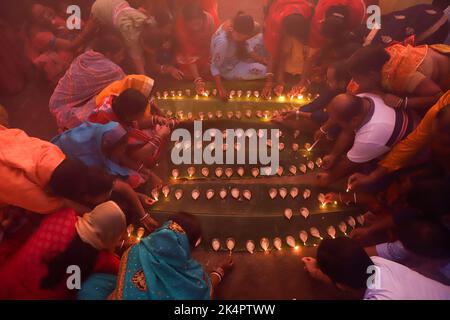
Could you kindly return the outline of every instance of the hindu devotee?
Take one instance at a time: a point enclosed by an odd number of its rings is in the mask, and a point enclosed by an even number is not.
[[[0,4],[0,300],[133,300],[450,300],[450,129],[450,5],[444,0],[383,1],[367,0],[81,0],[66,1],[26,0]],[[183,315],[192,315],[188,306]]]

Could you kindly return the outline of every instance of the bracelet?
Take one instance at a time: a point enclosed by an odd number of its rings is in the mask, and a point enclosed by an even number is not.
[[[214,271],[210,273],[212,274],[210,275],[216,275],[218,277],[219,281],[220,282],[221,282],[223,278],[222,277],[218,272]]]
[[[219,267],[215,269],[214,272],[218,273],[222,278],[224,277],[225,273],[226,272],[222,269],[224,268]]]
[[[144,221],[144,220],[150,216],[147,212],[141,219],[140,217],[140,222]]]
[[[402,97],[396,107],[396,108],[401,107],[404,101],[404,100]]]
[[[405,97],[405,100],[404,109],[406,109],[408,105],[408,97]]]
[[[326,135],[329,133],[322,128],[324,127],[320,127],[319,129],[321,133],[325,134]]]

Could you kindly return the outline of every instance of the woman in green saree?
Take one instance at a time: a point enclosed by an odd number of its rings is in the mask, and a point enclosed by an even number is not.
[[[232,261],[229,257],[222,265],[209,274],[205,272],[201,264],[192,258],[190,251],[201,243],[201,227],[199,222],[194,216],[184,213],[174,215],[160,228],[131,247],[124,253],[121,259],[121,265],[117,277],[105,274],[94,274],[83,284],[77,298],[81,300],[100,300],[104,299],[115,300],[206,300],[211,299],[214,289],[221,281],[226,271],[232,267]]]

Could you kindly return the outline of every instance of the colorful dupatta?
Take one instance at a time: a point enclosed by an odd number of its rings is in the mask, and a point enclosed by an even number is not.
[[[115,290],[108,298],[112,300],[206,300],[210,299],[212,287],[210,278],[201,265],[192,258],[188,239],[184,230],[176,222],[168,221],[160,228],[129,249],[122,257]]]
[[[266,48],[273,58],[277,58],[276,56],[280,47],[282,23],[287,16],[295,14],[300,14],[306,19],[311,19],[312,15],[313,15],[314,5],[307,0],[275,0],[271,5],[265,20],[264,39],[264,43]]]
[[[363,0],[320,0],[315,8],[314,16],[311,21],[310,41],[309,42],[310,46],[314,48],[320,48],[324,46],[326,41],[321,34],[321,26],[325,19],[328,10],[333,7],[337,6],[341,6],[346,7],[348,12],[347,21],[347,27],[351,30],[355,29],[362,25],[366,16],[366,5]]]
[[[385,89],[398,94],[405,94],[407,90],[406,89],[408,85],[408,77],[417,70],[424,60],[427,55],[429,47],[426,45],[414,47],[409,45],[395,44],[385,49],[390,56],[390,60],[385,64],[382,70],[382,84]]]
[[[55,116],[58,126],[61,130],[67,130],[75,127],[86,121],[91,113],[95,108],[95,98],[103,89],[113,82],[124,78],[125,74],[120,67],[105,57],[103,54],[89,50],[76,58],[72,63],[63,78],[61,78],[51,97],[49,102],[50,112]]]

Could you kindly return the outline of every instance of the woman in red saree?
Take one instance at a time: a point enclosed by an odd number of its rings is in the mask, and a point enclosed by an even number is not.
[[[283,90],[284,75],[286,70],[290,74],[297,75],[301,74],[303,69],[303,63],[308,53],[308,48],[304,45],[308,43],[309,26],[310,20],[313,14],[314,4],[306,0],[275,0],[270,5],[265,20],[264,43],[270,55],[266,83],[263,92],[263,96],[267,98],[270,97],[274,83],[274,77],[278,85],[275,90],[279,96]]]
[[[217,25],[212,15],[206,11],[198,4],[189,4],[184,7],[181,14],[176,18],[176,29],[177,51],[176,59],[183,73],[185,78],[193,79],[195,84],[197,93],[203,95],[205,88],[205,83],[202,77],[208,77],[210,68],[210,45],[212,36],[216,29]]]
[[[119,266],[119,258],[112,253],[126,229],[126,221],[124,213],[114,202],[110,201],[102,204],[82,216],[78,216],[73,209],[63,209],[44,218],[39,227],[15,253],[12,257],[1,257],[0,278],[0,299],[68,299],[75,298],[76,290],[69,290],[66,283],[67,274],[66,270],[71,265],[76,265],[80,267],[83,280],[93,272],[104,272],[110,274],[117,274]],[[7,241],[0,246],[0,252],[5,252],[4,247],[9,245]]]

